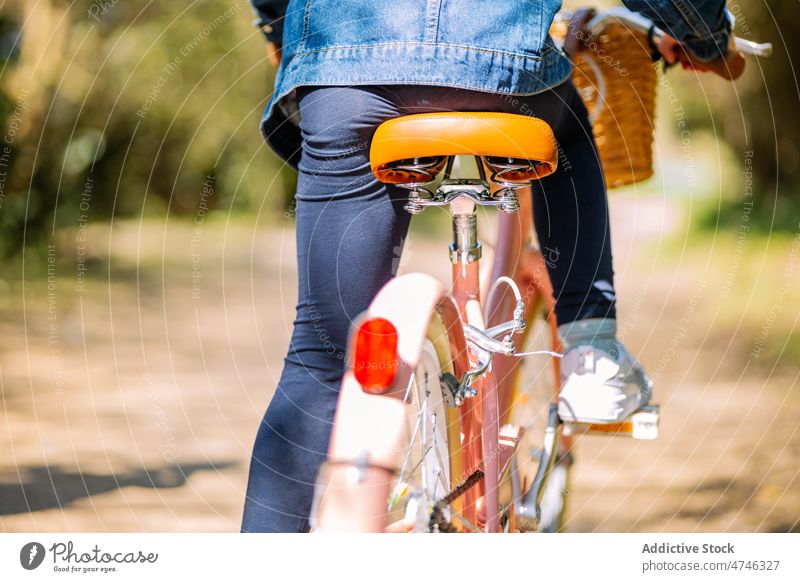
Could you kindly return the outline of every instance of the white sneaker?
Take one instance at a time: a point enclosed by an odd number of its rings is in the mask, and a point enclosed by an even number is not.
[[[616,321],[612,319],[586,319],[559,326],[559,332],[564,346],[565,354],[561,362],[561,378],[562,386],[559,397],[558,413],[562,420],[572,422],[607,424],[621,421],[649,402],[652,390],[652,382],[638,362],[616,338]]]

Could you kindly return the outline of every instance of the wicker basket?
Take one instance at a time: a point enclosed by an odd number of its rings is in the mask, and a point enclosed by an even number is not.
[[[655,99],[657,79],[646,35],[631,30],[618,22],[610,21],[598,34],[583,42],[582,50],[574,61],[573,81],[588,108],[607,184],[609,189],[634,183],[647,179],[653,174],[652,153]],[[554,37],[562,40],[566,34],[567,22],[557,22],[551,31]]]

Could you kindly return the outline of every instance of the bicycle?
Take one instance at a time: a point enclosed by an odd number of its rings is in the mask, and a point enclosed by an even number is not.
[[[431,207],[449,206],[453,226],[451,291],[428,275],[409,274],[396,277],[380,291],[367,311],[354,320],[348,346],[348,364],[341,387],[328,459],[321,468],[312,511],[313,531],[529,532],[558,530],[563,519],[574,434],[624,435],[639,439],[657,438],[659,406],[645,405],[621,423],[597,425],[561,421],[557,412],[560,348],[544,254],[529,241],[532,224],[530,182],[554,172],[559,156],[551,128],[540,119],[516,114],[454,112],[417,114],[389,120],[378,127],[371,143],[370,160],[376,179],[409,189],[406,210],[415,215]],[[500,210],[493,261],[481,280],[482,246],[477,237],[476,207],[493,206]],[[611,18],[655,38],[661,33],[648,20],[622,9],[596,14],[585,27],[590,31]],[[522,397],[520,357],[546,356],[549,372],[539,370],[528,383],[539,386],[532,397]],[[461,154],[475,157],[479,178],[453,178],[454,159]],[[770,47],[736,39],[737,53],[767,56]],[[721,76],[737,76],[735,57],[710,67]],[[541,443],[528,455],[522,439],[535,434]],[[525,351],[531,340],[547,345]],[[429,188],[441,173],[444,178],[435,190]]]

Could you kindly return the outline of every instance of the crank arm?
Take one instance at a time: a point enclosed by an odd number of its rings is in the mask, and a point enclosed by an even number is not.
[[[556,404],[551,403],[549,407],[547,424],[538,467],[532,484],[528,491],[522,494],[515,506],[515,515],[519,528],[524,531],[537,531],[541,517],[541,499],[547,482],[556,460],[558,447],[558,427],[560,422]]]

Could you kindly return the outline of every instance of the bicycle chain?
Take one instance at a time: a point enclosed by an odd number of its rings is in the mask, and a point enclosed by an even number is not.
[[[429,530],[433,533],[457,533],[458,529],[445,519],[444,514],[444,509],[454,501],[463,495],[484,477],[484,473],[481,469],[477,469],[433,506],[429,523]]]

